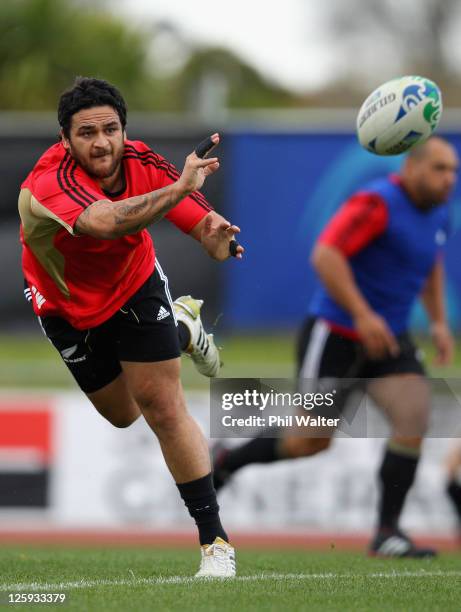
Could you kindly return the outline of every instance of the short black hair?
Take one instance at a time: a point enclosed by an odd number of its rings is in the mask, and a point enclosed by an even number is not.
[[[103,106],[107,105],[113,107],[118,114],[123,129],[125,130],[127,110],[126,104],[119,90],[105,80],[78,76],[72,87],[63,92],[59,100],[58,109],[58,121],[66,138],[69,138],[72,116],[80,110],[97,106]]]

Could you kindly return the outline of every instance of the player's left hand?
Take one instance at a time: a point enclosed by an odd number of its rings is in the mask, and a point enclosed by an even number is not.
[[[450,330],[447,324],[442,322],[436,322],[431,325],[431,334],[433,342],[437,351],[435,362],[436,365],[443,366],[448,365],[453,362],[455,343]]]
[[[201,229],[200,238],[201,243],[209,255],[213,258],[219,261],[223,261],[231,257],[230,244],[235,238],[236,234],[240,233],[240,227],[230,224],[226,219],[213,212],[208,214]],[[239,244],[235,250],[235,257],[241,259],[245,249]]]

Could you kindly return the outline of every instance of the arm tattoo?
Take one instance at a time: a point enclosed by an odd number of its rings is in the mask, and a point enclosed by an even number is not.
[[[147,196],[143,195],[145,196],[141,196],[141,201],[138,203],[128,204],[124,201],[120,202],[121,206],[114,206],[114,217],[116,225],[123,225],[129,217],[134,217],[140,215],[146,208],[148,204]]]
[[[172,184],[164,188],[143,195],[127,198],[123,200],[114,202],[106,200],[95,202],[83,211],[77,220],[76,229],[78,233],[90,235],[94,237],[107,238],[115,238],[125,235],[137,233],[149,225],[158,221],[183,199],[184,195],[174,192]]]
[[[159,221],[177,202],[173,202],[171,197],[166,196],[164,189],[139,196],[135,196],[119,202],[112,203],[113,219],[116,226],[127,231],[126,233],[135,233],[146,227],[150,224]]]

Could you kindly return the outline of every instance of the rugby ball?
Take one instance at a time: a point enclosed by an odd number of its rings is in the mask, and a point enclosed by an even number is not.
[[[417,76],[406,76],[388,81],[376,89],[367,97],[360,109],[357,119],[357,134],[360,144],[369,151],[377,155],[397,155],[405,152],[415,145],[422,143],[430,136],[437,126],[440,120],[442,112],[442,98],[440,90],[434,82],[426,78]]]

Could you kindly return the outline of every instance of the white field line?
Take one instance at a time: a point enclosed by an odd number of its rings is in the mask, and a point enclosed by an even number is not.
[[[59,592],[63,590],[78,589],[89,589],[101,587],[126,586],[185,584],[199,583],[208,579],[197,579],[193,577],[177,576],[170,577],[140,578],[88,580],[84,579],[75,581],[56,583],[38,582],[10,583],[0,583],[0,591],[13,592],[44,591],[49,592]],[[368,574],[326,573],[301,574],[291,573],[284,574],[278,573],[263,573],[254,575],[238,576],[231,580],[239,582],[275,581],[291,580],[296,581],[323,580],[349,580],[354,578],[377,579],[419,578],[438,577],[442,578],[455,577],[461,577],[461,571],[405,571],[377,572]]]

